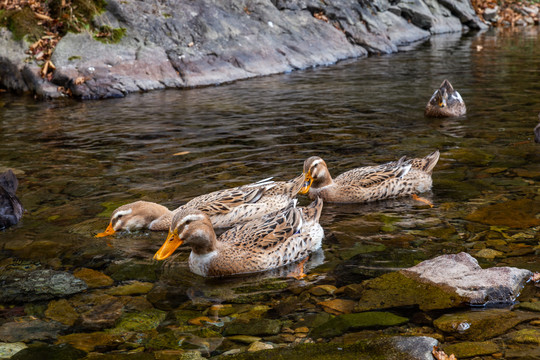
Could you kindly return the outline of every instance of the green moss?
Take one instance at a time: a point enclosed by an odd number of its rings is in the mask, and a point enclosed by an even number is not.
[[[104,43],[113,44],[118,43],[124,36],[126,32],[126,28],[112,28],[108,26],[104,25],[98,29],[98,34],[94,35],[95,39]]]
[[[80,60],[83,58],[80,56],[72,56],[67,59],[70,61],[76,60]]]
[[[3,12],[0,23],[8,28],[12,32],[15,39],[20,40],[27,36],[30,41],[35,41],[43,35],[44,29],[38,24],[38,20],[35,16],[33,11],[29,7],[25,7],[19,11],[7,11]]]

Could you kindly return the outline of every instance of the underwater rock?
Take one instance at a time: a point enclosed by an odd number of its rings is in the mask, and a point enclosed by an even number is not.
[[[257,341],[256,341],[249,346],[247,350],[249,352],[255,352],[263,350],[272,349],[275,347],[271,344],[263,342]]]
[[[276,335],[280,333],[281,327],[281,321],[277,320],[269,319],[253,319],[247,322],[235,320],[227,324],[222,335],[226,336],[239,335],[264,336],[271,335]]]
[[[160,269],[160,263],[150,261],[130,260],[113,264],[107,268],[107,272],[114,280],[118,281],[135,280],[152,282],[156,280],[157,276],[156,272]]]
[[[309,290],[310,293],[316,296],[321,296],[332,295],[337,289],[335,286],[331,285],[319,285],[315,286]]]
[[[78,270],[73,273],[74,276],[82,280],[87,284],[89,288],[95,288],[111,286],[114,282],[112,278],[98,271],[91,269],[83,268]]]
[[[540,301],[536,301],[538,302],[521,302],[518,307],[521,309],[523,309],[533,311],[540,312]]]
[[[464,339],[472,341],[482,341],[503,334],[510,329],[522,322],[540,318],[540,314],[506,310],[507,309],[491,309],[483,311],[471,311],[452,314],[446,314],[433,321],[434,326],[440,330],[452,335],[459,339]]]
[[[20,351],[28,347],[27,346],[27,345],[22,342],[16,342],[14,343],[0,343],[0,359],[3,359],[10,358],[15,354]]]
[[[400,325],[407,323],[409,319],[387,312],[361,312],[363,313],[347,314],[336,316],[325,323],[317,327],[310,333],[310,337],[314,339],[340,336],[341,335],[348,331],[376,327],[384,327]]]
[[[120,334],[131,331],[142,332],[150,330],[156,329],[159,325],[166,317],[166,312],[160,310],[154,309],[149,310],[138,313],[132,313],[124,314],[116,327],[110,330],[111,333],[116,334]]]
[[[320,302],[316,304],[321,306],[325,312],[336,315],[344,314],[348,314],[352,312],[355,308],[356,302],[352,300],[338,299],[333,299]]]
[[[482,342],[463,342],[445,346],[444,345],[443,349],[448,355],[453,354],[459,359],[463,358],[467,358],[476,356],[489,355],[499,352],[499,347],[496,343],[489,341],[484,341]]]
[[[85,282],[66,272],[45,269],[29,271],[17,269],[13,270],[8,270],[0,272],[0,283],[2,283],[2,290],[0,293],[0,302],[6,303],[29,302],[44,300],[49,300],[58,297],[63,297],[77,293],[87,289]]]
[[[79,319],[77,325],[88,330],[100,330],[106,328],[112,327],[122,315],[124,306],[120,300],[116,298],[102,301],[96,304],[88,311],[82,314]]]
[[[475,254],[475,256],[481,258],[493,260],[495,257],[499,257],[505,254],[501,252],[493,249],[485,248],[486,249],[482,249]]]
[[[47,309],[45,312],[46,317],[52,320],[54,320],[69,326],[73,326],[79,317],[79,315],[76,311],[66,299],[61,299],[57,301],[51,301],[48,305]]]
[[[124,342],[122,337],[118,335],[109,334],[104,332],[95,332],[93,333],[76,333],[63,336],[59,336],[57,342],[59,344],[69,344],[75,348],[88,352],[92,351],[98,347],[116,347]]]
[[[21,202],[15,194],[18,186],[18,181],[15,175],[11,169],[10,169],[0,174],[0,230],[17,224],[21,218],[23,213],[23,208]]]
[[[86,352],[74,348],[68,344],[53,345],[41,344],[37,344],[39,345],[31,346],[19,352],[12,357],[11,360],[42,360],[46,359],[51,360],[75,360],[80,359],[86,356]]]
[[[260,337],[245,335],[235,335],[233,336],[227,337],[228,340],[230,340],[241,343],[246,344],[250,344],[261,340],[261,338]]]
[[[529,329],[522,329],[511,333],[506,336],[507,340],[512,343],[521,344],[530,344],[540,346],[540,330],[535,328]]]
[[[129,296],[147,294],[153,287],[153,283],[135,281],[128,284],[118,286],[107,290],[106,293],[110,295],[121,296]]]
[[[17,342],[21,341],[26,342],[33,340],[46,340],[55,339],[60,331],[67,329],[68,327],[56,321],[45,321],[33,318],[34,317],[22,317],[24,318],[19,318],[14,321],[5,323],[0,326],[0,341],[11,342]]]
[[[506,226],[514,228],[527,228],[540,225],[540,218],[535,217],[540,211],[540,202],[529,199],[519,199],[486,206],[476,210],[466,217],[467,220],[495,226]]]

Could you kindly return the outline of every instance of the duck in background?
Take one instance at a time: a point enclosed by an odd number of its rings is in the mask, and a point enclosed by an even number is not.
[[[448,80],[445,79],[442,83],[439,89],[436,90],[427,104],[425,110],[425,116],[430,117],[455,117],[465,115],[466,111],[466,106],[459,92],[454,89]]]
[[[11,169],[8,170],[0,174],[0,230],[17,224],[21,218],[23,213],[23,208],[20,201],[15,194],[18,186],[18,181],[15,175]]]
[[[157,231],[169,230],[172,217],[178,212],[186,209],[199,210],[206,214],[210,219],[214,227],[221,228],[229,227],[258,218],[269,213],[285,208],[303,186],[304,173],[296,178],[286,182],[274,182],[269,179],[265,179],[255,183],[234,188],[221,190],[196,197],[184,205],[172,211],[161,205],[152,202],[140,201],[124,205],[114,210],[109,225],[105,231],[96,235],[97,238],[111,235],[120,230],[134,230],[146,228]]]
[[[322,198],[318,198],[307,207],[296,207],[296,199],[291,200],[288,206],[283,209],[237,226],[225,232],[218,238],[215,233],[211,220],[205,212],[191,209],[184,209],[176,214],[173,218],[168,236],[164,243],[154,256],[155,260],[163,260],[167,258],[183,243],[191,247],[191,253],[189,257],[189,266],[191,271],[199,275],[207,277],[219,277],[264,271],[273,269],[307,258],[310,252],[315,251],[320,248],[324,232],[319,223],[323,202]]]
[[[305,185],[299,193],[306,194],[313,199],[320,196],[325,202],[346,203],[361,203],[414,194],[430,190],[432,185],[432,172],[439,159],[440,154],[438,150],[422,158],[407,159],[403,157],[399,160],[376,166],[369,166],[350,170],[332,179],[326,163],[322,158],[315,156],[308,158],[304,163]]]

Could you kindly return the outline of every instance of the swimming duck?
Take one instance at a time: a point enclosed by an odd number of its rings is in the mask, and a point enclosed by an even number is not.
[[[255,183],[229,189],[220,190],[194,198],[184,205],[172,211],[161,205],[151,202],[139,201],[119,207],[113,212],[109,225],[105,231],[96,235],[96,238],[114,234],[116,231],[141,229],[146,228],[157,231],[169,229],[173,215],[178,212],[185,209],[194,209],[202,211],[210,217],[213,226],[220,228],[228,227],[257,218],[269,213],[286,207],[302,187],[304,179],[303,174],[287,182],[274,182],[269,179],[265,179]]]
[[[179,246],[184,243],[190,246],[192,250],[188,260],[190,270],[198,275],[212,277],[217,277],[264,271],[277,268],[305,258],[312,252],[320,248],[324,232],[318,221],[322,210],[323,203],[322,198],[318,198],[308,206],[301,208],[296,207],[296,199],[292,200],[286,208],[264,216],[230,229],[217,238],[211,221],[206,213],[198,210],[184,209],[174,215],[169,233],[165,242],[155,254],[154,259],[161,260],[168,258],[175,250]]]
[[[357,168],[346,172],[333,179],[332,178],[326,164],[322,158],[315,156],[308,158],[304,163],[305,185],[299,193],[308,195],[311,199],[321,196],[325,202],[350,203],[356,203],[367,202],[428,191],[432,185],[431,173],[439,158],[438,150],[423,158],[407,159],[403,157],[397,161],[387,163],[382,165]]]
[[[18,186],[18,181],[12,170],[9,169],[0,175],[0,230],[8,227],[17,224],[21,218],[23,213],[23,208],[21,202],[15,194]]]
[[[459,92],[454,89],[448,80],[445,79],[442,83],[439,89],[436,90],[430,99],[426,106],[425,112],[425,116],[432,117],[453,117],[465,115],[466,111],[466,106]]]

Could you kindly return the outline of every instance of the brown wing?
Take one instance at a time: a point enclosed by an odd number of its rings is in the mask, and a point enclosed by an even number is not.
[[[411,167],[410,162],[406,160],[403,156],[400,160],[376,166],[364,167],[351,170],[337,177],[335,181],[347,185],[359,187],[371,187],[377,185],[394,178],[400,178],[407,174]]]

